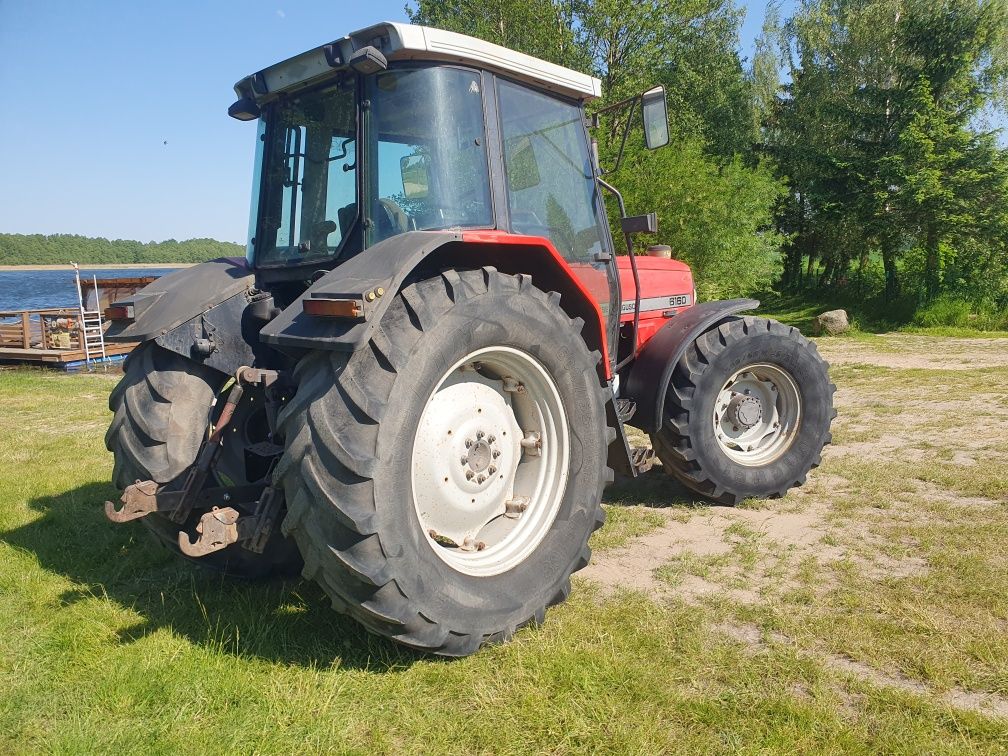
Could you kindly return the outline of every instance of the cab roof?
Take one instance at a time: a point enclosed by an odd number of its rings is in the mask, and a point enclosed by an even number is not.
[[[261,103],[271,100],[280,94],[297,90],[323,81],[347,66],[347,62],[355,51],[368,46],[378,49],[389,62],[407,60],[424,60],[465,64],[486,69],[583,102],[601,96],[601,82],[597,78],[494,44],[469,36],[434,28],[393,22],[384,22],[363,29],[280,62],[244,78],[234,86],[239,97],[250,97]]]

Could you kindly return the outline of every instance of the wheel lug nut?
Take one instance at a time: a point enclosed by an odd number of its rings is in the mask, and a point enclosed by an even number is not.
[[[481,483],[485,482],[486,478],[485,476],[481,475],[477,478],[477,483]]]
[[[485,435],[483,431],[477,431],[476,435],[476,439],[478,440],[482,439]]]
[[[497,468],[496,467],[491,465],[488,469],[488,473],[491,475],[495,474],[497,472]]]
[[[460,461],[461,461],[462,466],[465,466],[468,462],[468,457],[463,456]]]
[[[499,450],[495,450],[492,452],[492,456],[495,460],[496,458],[500,457],[501,453]]]
[[[471,481],[474,476],[474,474],[472,470],[468,470],[467,472],[466,470],[466,479]]]
[[[487,443],[491,444],[495,442],[495,436],[491,435],[487,436]]]
[[[466,439],[465,444],[466,448],[470,448],[472,447],[474,442],[470,439]]]

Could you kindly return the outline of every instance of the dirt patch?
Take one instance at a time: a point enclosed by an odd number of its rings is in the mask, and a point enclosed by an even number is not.
[[[626,589],[641,591],[656,598],[676,597],[689,602],[698,601],[709,595],[724,592],[739,603],[750,604],[758,601],[764,589],[788,587],[793,583],[776,569],[783,557],[791,564],[812,556],[823,565],[848,556],[847,548],[823,542],[829,529],[825,516],[825,507],[815,504],[793,512],[793,502],[779,502],[775,509],[751,509],[721,506],[705,508],[684,522],[674,521],[622,547],[598,555],[580,575],[611,591]],[[760,554],[748,564],[716,570],[716,578],[696,573],[698,568],[740,549]],[[670,563],[686,565],[674,581],[656,572],[657,567]]]
[[[835,445],[825,449],[822,467],[812,472],[806,485],[792,490],[784,499],[756,502],[744,507],[683,507],[670,500],[665,524],[616,548],[601,551],[581,574],[602,587],[602,595],[626,589],[641,591],[657,601],[673,601],[719,608],[746,606],[749,613],[774,605],[828,594],[854,571],[879,586],[895,581],[933,578],[930,553],[917,540],[914,528],[946,524],[956,525],[1003,505],[983,476],[1005,462],[1003,428],[1008,426],[1008,382],[998,375],[916,375],[916,391],[908,395],[903,379],[908,374],[853,368],[837,372]],[[877,343],[825,338],[818,343],[827,360],[898,369],[951,369],[1008,368],[1008,339],[948,339],[898,334]],[[881,671],[853,658],[828,652],[814,642],[796,652],[847,678],[928,698],[956,710],[1008,719],[1008,697],[958,688],[940,690],[890,670]],[[718,625],[718,631],[757,653],[776,645],[796,646],[790,639],[747,624]],[[837,688],[838,699],[856,717],[857,695]],[[968,471],[963,475],[941,474],[951,468]],[[636,500],[633,490],[626,490],[627,500]],[[652,498],[651,507],[665,506]]]
[[[841,338],[824,338],[816,340],[818,349],[831,364],[866,364],[898,369],[976,370],[981,368],[1005,366],[1008,362],[1008,338],[984,338],[972,339],[937,337],[906,334],[889,334],[878,337],[878,341],[867,342]]]

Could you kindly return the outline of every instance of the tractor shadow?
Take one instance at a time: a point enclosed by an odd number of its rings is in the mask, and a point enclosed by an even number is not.
[[[118,495],[109,483],[89,483],[59,494],[32,499],[27,505],[40,516],[25,525],[0,533],[0,541],[34,555],[42,569],[65,576],[76,585],[58,597],[54,611],[87,600],[109,601],[136,616],[135,622],[117,631],[120,643],[129,644],[158,632],[169,631],[214,651],[286,664],[324,668],[333,666],[379,673],[405,669],[420,660],[435,660],[367,632],[357,622],[332,610],[328,598],[316,584],[297,578],[251,581],[228,577],[181,559],[155,540],[138,521],[116,526],[105,519],[101,504]],[[659,507],[697,507],[693,496],[658,466],[635,479],[620,479],[606,490],[602,501],[611,505]]]
[[[698,509],[709,507],[709,503],[702,500],[673,477],[665,473],[660,463],[656,463],[650,470],[633,478],[619,474],[614,482],[604,490],[603,499],[604,504],[619,506],[640,506],[665,509],[669,508]]]
[[[33,499],[28,506],[41,515],[27,525],[0,533],[0,540],[34,555],[42,568],[63,575],[78,586],[61,594],[57,602],[61,608],[83,600],[108,600],[137,616],[135,623],[118,631],[119,641],[128,644],[164,629],[219,652],[282,663],[323,668],[334,666],[380,673],[407,668],[419,659],[433,660],[366,632],[358,623],[334,611],[320,587],[296,577],[284,580],[246,581],[227,577],[183,560],[155,541],[139,521],[117,526],[105,520],[101,503],[117,494],[110,484],[90,483],[57,495]]]

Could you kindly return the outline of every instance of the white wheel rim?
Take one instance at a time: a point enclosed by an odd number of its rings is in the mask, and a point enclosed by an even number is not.
[[[501,574],[522,563],[544,538],[554,521],[564,495],[568,475],[569,437],[567,418],[555,381],[538,361],[520,350],[501,346],[477,350],[463,358],[445,373],[428,399],[418,425],[412,451],[411,478],[415,511],[428,543],[439,558],[458,571],[477,577]]]
[[[720,448],[733,461],[746,466],[763,466],[777,459],[789,449],[797,434],[801,419],[801,400],[795,382],[788,372],[775,365],[759,363],[746,366],[732,375],[719,392],[713,411],[713,429]]]

